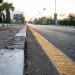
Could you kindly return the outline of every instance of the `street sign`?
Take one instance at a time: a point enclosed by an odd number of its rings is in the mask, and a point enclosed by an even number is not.
[[[14,18],[21,19],[22,18],[22,14],[14,14]]]

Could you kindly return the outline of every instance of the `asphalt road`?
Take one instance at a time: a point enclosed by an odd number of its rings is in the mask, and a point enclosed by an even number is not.
[[[26,60],[26,63],[24,64],[27,64],[24,71],[24,75],[60,75],[57,69],[53,64],[52,62],[42,48],[38,42],[33,34],[29,28],[28,26],[27,29],[27,48],[25,52],[25,53],[27,56],[25,60]],[[26,52],[27,52],[27,53],[26,54]]]
[[[75,28],[67,27],[54,26],[50,25],[30,25],[39,33],[46,39],[56,47],[66,55],[74,61],[75,61]]]

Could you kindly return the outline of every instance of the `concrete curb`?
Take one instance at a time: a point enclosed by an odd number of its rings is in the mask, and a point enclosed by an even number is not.
[[[20,24],[0,24],[0,26],[11,26],[18,25]]]
[[[24,26],[15,36],[9,43],[10,44],[6,45],[6,49],[1,49],[0,52],[0,75],[23,75],[24,63],[24,49],[26,46],[26,26]]]

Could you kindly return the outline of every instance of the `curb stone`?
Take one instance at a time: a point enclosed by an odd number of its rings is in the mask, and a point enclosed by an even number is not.
[[[14,36],[16,37],[12,38],[6,46],[7,49],[0,49],[0,75],[23,75],[24,63],[24,49],[26,45],[26,26],[25,26]]]

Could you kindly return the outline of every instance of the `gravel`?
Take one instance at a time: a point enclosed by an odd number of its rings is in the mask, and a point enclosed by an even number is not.
[[[10,44],[10,40],[13,39],[13,38],[18,31],[23,27],[23,25],[20,25],[16,26],[4,26],[0,27],[0,47],[1,49],[5,49],[7,44]]]

